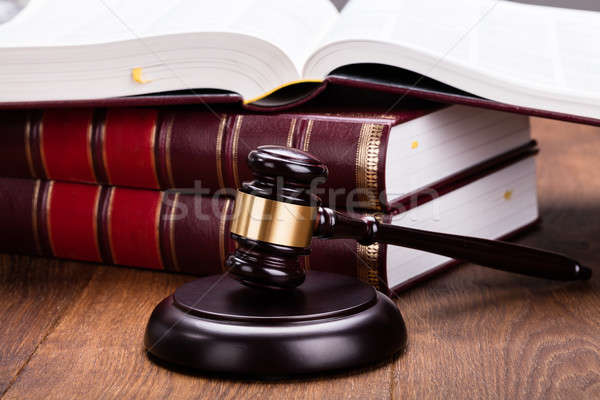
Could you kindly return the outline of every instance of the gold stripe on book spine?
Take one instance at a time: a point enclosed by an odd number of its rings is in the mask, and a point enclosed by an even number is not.
[[[54,188],[54,181],[49,181],[46,198],[47,197],[45,209],[44,211],[45,215],[47,230],[48,240],[53,257],[56,256],[56,253],[52,236],[52,231],[50,215],[52,199]]]
[[[293,141],[295,128],[297,120],[297,118],[293,118],[291,121],[289,130],[287,138],[286,145],[288,147],[293,147]]]
[[[379,200],[378,185],[378,169],[380,145],[384,126],[380,124],[366,123],[362,125],[356,154],[355,173],[356,186],[360,203],[364,202],[370,210],[381,210],[381,205]]]
[[[105,117],[103,121],[101,122],[100,133],[101,154],[102,158],[103,166],[105,173],[107,184],[111,185],[111,178],[109,165],[107,161],[106,137],[106,128],[108,121],[109,113],[107,112]]]
[[[226,115],[222,115],[220,121],[217,133],[216,146],[216,158],[217,176],[219,188],[225,188],[223,173],[222,160],[222,152],[223,138],[227,119]]]
[[[160,225],[162,205],[163,205],[165,192],[159,192],[159,196],[155,211],[154,231],[155,235],[155,245],[158,256],[158,258],[161,269],[165,270],[163,256],[161,249],[160,236]]]
[[[170,115],[167,120],[163,122],[165,134],[165,165],[168,182],[168,187],[172,188],[175,187],[174,179],[172,169],[172,158],[171,151],[172,135],[174,120],[174,116]]]
[[[88,121],[87,125],[86,136],[86,144],[88,163],[89,168],[94,181],[98,181],[94,167],[93,156],[92,148],[93,148],[92,138],[93,130],[93,114],[94,113],[90,112]]]
[[[38,205],[39,197],[40,193],[41,181],[36,179],[33,192],[32,207],[32,226],[33,234],[36,250],[38,255],[42,253],[41,248],[39,228]]]
[[[224,272],[226,269],[225,262],[226,252],[225,245],[227,237],[226,236],[226,224],[227,216],[231,201],[231,199],[227,199],[221,213],[220,219],[219,230],[219,250],[221,267]]]
[[[309,120],[307,126],[305,133],[304,141],[302,150],[305,151],[309,151],[309,149],[310,141],[314,123],[314,120]]]
[[[243,119],[243,115],[238,115],[234,128],[233,136],[232,141],[232,165],[234,184],[235,189],[240,187],[239,177],[238,160],[238,151],[239,137]]]
[[[357,275],[360,280],[376,288],[379,288],[378,264],[379,248],[379,243],[375,243],[368,246],[357,244]]]
[[[96,248],[97,261],[102,262],[102,256],[100,248],[100,243],[98,235],[98,223],[97,223],[100,204],[100,198],[102,190],[102,186],[98,186],[96,190],[94,201],[92,220],[93,231],[95,248]]]
[[[48,179],[52,179],[52,177],[48,174],[44,142],[44,119],[43,114],[39,122],[39,128],[38,126],[39,136],[39,148],[40,156],[42,164],[42,169],[44,176]]]
[[[114,193],[116,189],[115,187],[110,187],[108,194],[108,204],[106,222],[107,220],[107,232],[110,257],[114,264],[119,264],[114,251],[114,247],[112,233],[112,215],[113,209]]]
[[[180,192],[176,192],[174,197],[172,205],[168,223],[169,223],[169,228],[170,254],[173,266],[176,271],[180,270],[177,257],[175,245],[175,220],[176,216],[175,213],[177,209],[177,205],[179,200]]]
[[[30,173],[33,178],[37,178],[37,176],[33,163],[31,144],[31,113],[29,113],[26,120],[25,129],[25,149],[27,162]]]
[[[157,171],[156,156],[155,150],[156,146],[156,142],[158,131],[157,121],[158,117],[158,113],[155,113],[153,123],[149,133],[150,137],[149,136],[150,146],[149,148],[150,152],[150,156],[152,173],[154,180],[154,185],[155,183],[154,189],[160,189],[160,182]]]

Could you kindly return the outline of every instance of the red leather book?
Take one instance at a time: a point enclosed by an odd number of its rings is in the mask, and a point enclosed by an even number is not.
[[[212,274],[224,272],[224,258],[235,248],[228,231],[234,200],[222,197],[205,197],[173,191],[159,191],[30,179],[0,178],[0,252],[12,252],[196,274]],[[457,180],[438,188],[438,198],[433,198],[430,190],[405,199],[405,211],[432,214],[417,218],[405,213],[381,215],[383,222],[497,238],[529,225],[537,219],[537,206],[535,192],[535,167],[530,153],[482,170],[479,175]],[[389,256],[400,251],[383,245],[362,246],[350,240],[314,240],[311,255],[301,260],[307,270],[312,268],[357,276],[377,287],[399,286],[426,276],[450,264],[448,259],[407,249],[397,257]]]
[[[199,275],[223,273],[225,257],[236,248],[230,237],[229,231],[234,200],[223,197],[205,197],[166,191],[157,191],[40,180],[0,178],[0,252],[11,252],[170,271],[175,271]],[[377,265],[382,263],[386,248],[361,246],[350,240],[328,241],[315,240],[311,255],[300,261],[309,269],[318,264],[323,269],[362,277],[377,286]]]
[[[329,176],[321,194],[326,204],[336,208],[348,208],[348,197],[356,208],[390,211],[408,193],[478,171],[485,166],[531,148],[527,117],[460,106],[444,107],[436,103],[411,102],[381,115],[382,104],[375,107],[358,106],[355,111],[343,104],[344,112],[328,108],[306,109],[299,113],[259,114],[239,113],[230,109],[208,109],[204,107],[124,108],[86,108],[0,111],[0,176],[103,184],[150,189],[187,188],[203,189],[205,194],[230,192],[252,176],[245,162],[249,151],[261,145],[272,144],[292,146],[311,152],[328,164]]]

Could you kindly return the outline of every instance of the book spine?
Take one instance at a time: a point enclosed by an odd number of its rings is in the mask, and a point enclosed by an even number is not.
[[[81,108],[75,109],[21,110],[0,113],[3,128],[0,137],[0,176],[91,183],[148,189],[195,188],[207,194],[218,192],[225,193],[240,186],[241,182],[252,178],[246,163],[248,153],[260,145],[271,144],[298,148],[312,153],[323,160],[330,169],[329,180],[322,186],[324,203],[337,208],[344,208],[348,200],[361,202],[362,208],[374,210],[386,209],[386,205],[380,203],[379,196],[385,189],[385,158],[389,134],[395,119],[325,115],[291,114],[262,115],[258,114],[215,113],[193,108]]]
[[[20,253],[111,264],[181,272],[199,275],[223,273],[226,269],[225,262],[227,255],[235,249],[235,244],[230,237],[230,220],[235,200],[221,197],[205,197],[173,191],[159,191],[42,180],[0,178],[0,251]],[[386,249],[384,245],[361,246],[350,240],[322,240],[314,239],[311,255],[300,259],[307,270],[315,269],[355,276],[377,287],[385,287],[385,264]]]

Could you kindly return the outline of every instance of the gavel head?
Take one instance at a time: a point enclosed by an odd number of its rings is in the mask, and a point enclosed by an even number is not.
[[[326,178],[328,171],[325,164],[310,154],[296,149],[278,146],[262,146],[248,154],[248,163],[255,178],[252,182],[244,183],[237,195],[230,236],[239,243],[235,253],[229,256],[226,263],[234,277],[248,286],[270,289],[293,289],[305,280],[305,272],[299,261],[299,257],[310,254],[310,245],[320,200],[311,190],[318,178]]]

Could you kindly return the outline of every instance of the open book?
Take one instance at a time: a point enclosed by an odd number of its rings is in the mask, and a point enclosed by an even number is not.
[[[208,1],[186,0],[171,1],[157,0],[33,0],[18,16],[0,28],[0,103],[39,101],[95,99],[200,88],[221,89],[239,93],[247,103],[255,102],[281,88],[300,82],[321,82],[339,67],[360,63],[382,64],[411,71],[480,97],[517,106],[600,119],[600,13],[547,7],[494,0],[415,1],[411,0],[350,0],[341,13],[327,0],[230,0]]]

